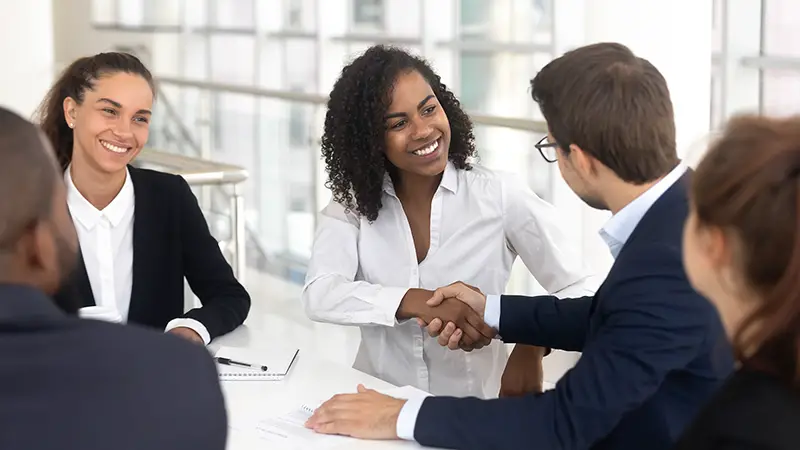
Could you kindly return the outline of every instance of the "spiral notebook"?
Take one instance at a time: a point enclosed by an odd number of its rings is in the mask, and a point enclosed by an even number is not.
[[[239,367],[217,363],[220,381],[226,381],[238,380],[243,381],[280,381],[284,379],[295,362],[299,353],[299,349],[281,348],[252,350],[226,347],[221,347],[215,354],[215,358],[225,358],[258,366],[265,366],[268,370],[262,370],[245,367]]]

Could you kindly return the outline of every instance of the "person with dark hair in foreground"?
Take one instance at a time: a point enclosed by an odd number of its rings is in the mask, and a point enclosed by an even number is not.
[[[792,450],[800,449],[800,117],[779,120],[745,115],[730,121],[723,134],[698,166],[691,189],[691,211],[684,230],[684,264],[692,285],[716,305],[741,366],[699,415],[676,446],[678,450]]]
[[[0,192],[9,193],[0,204],[0,355],[0,448],[33,450],[58,449],[105,450],[174,450],[180,448],[223,450],[226,444],[227,424],[225,407],[214,363],[206,350],[176,337],[137,328],[72,317],[79,305],[67,303],[57,304],[50,297],[70,275],[77,261],[77,237],[67,209],[65,189],[53,151],[45,137],[34,125],[0,107]]]
[[[330,95],[322,143],[333,199],[322,212],[302,298],[307,314],[312,320],[360,327],[363,338],[353,367],[398,385],[411,385],[439,395],[491,397],[520,395],[542,390],[541,348],[519,344],[509,357],[501,342],[490,342],[494,333],[468,305],[451,298],[434,308],[425,304],[436,289],[460,279],[483,291],[495,292],[506,287],[512,264],[518,255],[543,287],[561,296],[585,295],[595,291],[574,249],[561,229],[556,211],[522,183],[474,164],[475,148],[471,122],[455,97],[425,61],[396,48],[375,45],[344,68]],[[457,324],[475,351],[452,353],[436,344],[415,319],[428,321],[438,316]]]
[[[187,182],[181,176],[130,166],[148,140],[156,88],[151,72],[134,56],[126,53],[108,52],[78,59],[64,70],[41,105],[39,113],[40,124],[56,153],[66,184],[68,205],[79,239],[79,262],[73,277],[55,296],[60,299],[70,297],[81,306],[81,316],[102,316],[106,320],[143,325],[163,330],[203,344],[238,327],[247,317],[251,302],[248,293],[237,280],[223,255]],[[203,306],[185,312],[185,279]]]
[[[547,296],[534,297],[485,295],[459,282],[437,290],[428,306],[455,298],[468,304],[491,326],[498,330],[504,341],[582,352],[580,360],[550,391],[521,398],[488,400],[435,397],[402,401],[370,391],[338,396],[317,409],[307,425],[316,431],[370,438],[404,438],[435,447],[470,449],[569,449],[662,450],[670,448],[694,415],[733,370],[732,356],[715,307],[693,290],[683,270],[681,244],[683,225],[688,213],[687,185],[690,175],[677,158],[673,109],[665,79],[654,66],[619,43],[601,43],[574,49],[546,65],[531,82],[533,99],[539,104],[551,132],[537,145],[547,161],[556,162],[567,184],[588,205],[614,213],[600,232],[616,259],[606,279],[594,296],[564,299]],[[469,346],[442,324],[447,321],[433,319],[427,330],[450,348]]]

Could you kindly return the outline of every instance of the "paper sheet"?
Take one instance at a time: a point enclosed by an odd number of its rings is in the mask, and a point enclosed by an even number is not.
[[[341,448],[347,448],[347,442],[350,438],[340,436],[319,434],[303,426],[313,413],[314,408],[305,405],[301,405],[297,408],[278,416],[257,420],[248,424],[231,424],[230,429],[239,438],[245,438],[250,442],[257,442],[261,444],[269,444],[269,450],[299,450],[318,449],[323,450],[336,447]],[[430,395],[425,392],[409,386],[380,390],[380,392],[397,398],[407,399]],[[320,405],[324,402],[319,402],[315,407]]]

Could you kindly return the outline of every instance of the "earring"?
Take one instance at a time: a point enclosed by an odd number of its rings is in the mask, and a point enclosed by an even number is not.
[[[74,128],[74,123],[72,122],[70,122],[69,125],[70,128]]]

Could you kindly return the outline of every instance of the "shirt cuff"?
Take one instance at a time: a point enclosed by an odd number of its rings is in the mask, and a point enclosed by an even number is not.
[[[500,331],[501,302],[501,295],[487,295],[484,316],[484,322],[488,325],[496,330]]]
[[[210,335],[206,327],[200,322],[194,319],[186,318],[177,318],[169,322],[165,329],[165,333],[175,328],[182,327],[188,328],[196,332],[202,339],[205,345],[209,344],[211,340]]]
[[[415,441],[414,434],[416,422],[419,412],[426,397],[418,397],[416,398],[408,399],[402,408],[398,416],[396,428],[396,433],[399,439],[410,441]]]
[[[375,305],[383,309],[386,315],[383,319],[381,325],[389,326],[391,327],[399,325],[401,323],[396,319],[397,312],[404,297],[409,290],[409,288],[394,287],[382,287],[378,293],[376,298]]]

